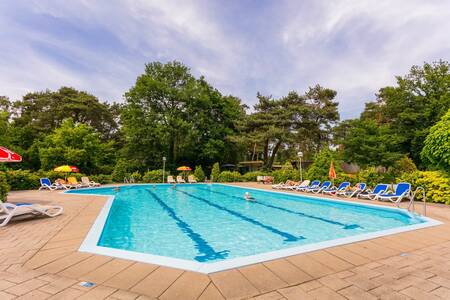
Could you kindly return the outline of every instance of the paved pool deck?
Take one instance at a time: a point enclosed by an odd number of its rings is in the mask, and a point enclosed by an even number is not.
[[[199,299],[408,299],[450,299],[450,207],[442,205],[427,205],[427,216],[445,223],[438,226],[392,235],[292,256],[207,275],[189,271],[86,253],[78,252],[79,247],[108,197],[64,194],[46,191],[20,191],[10,193],[9,201],[62,205],[65,210],[63,215],[55,218],[37,218],[14,222],[0,229],[0,299]],[[241,183],[237,185],[266,189],[271,186],[253,183]],[[79,285],[84,281],[95,282],[94,286],[89,288]],[[422,206],[417,202],[416,209],[421,213]],[[358,200],[367,203],[381,203]]]

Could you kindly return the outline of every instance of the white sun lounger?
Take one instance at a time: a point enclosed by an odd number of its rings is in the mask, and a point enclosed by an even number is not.
[[[10,203],[4,203],[0,202],[0,228],[8,224],[10,220],[17,217],[21,217],[29,215],[32,216],[40,216],[55,217],[63,213],[63,208],[60,206],[47,205],[31,204],[27,204],[17,205]]]

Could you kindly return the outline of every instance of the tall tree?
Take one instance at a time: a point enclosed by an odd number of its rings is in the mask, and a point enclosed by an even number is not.
[[[64,119],[70,118],[76,123],[83,123],[92,127],[106,139],[111,138],[117,130],[117,123],[113,112],[117,111],[116,106],[112,106],[107,103],[102,103],[94,96],[85,92],[68,87],[62,87],[56,91],[35,92],[26,94],[21,101],[14,102],[14,123],[19,127],[26,127],[36,138],[42,133],[48,133],[61,125]]]
[[[162,155],[167,157],[169,165],[173,167],[181,163],[188,163],[202,165],[208,165],[215,161],[223,161],[227,154],[232,153],[233,145],[227,138],[236,131],[234,124],[244,113],[239,99],[231,96],[225,96],[208,84],[204,78],[197,79],[192,76],[188,68],[179,62],[174,61],[165,64],[154,62],[146,65],[144,74],[138,77],[135,84],[125,95],[126,103],[122,112],[123,133],[126,145],[126,152],[133,155],[140,164],[149,167],[160,167]]]
[[[422,158],[428,166],[432,167],[436,167],[450,173],[450,108],[447,113],[442,117],[440,121],[435,124],[430,130],[428,135],[425,140],[424,145],[421,154]]]
[[[251,149],[251,151],[257,148],[262,150],[262,156],[264,163],[264,168],[271,169],[277,155],[282,148],[298,147],[312,154],[321,148],[323,144],[327,143],[330,138],[330,130],[332,125],[340,118],[337,109],[337,102],[333,102],[336,92],[319,86],[311,87],[305,95],[300,95],[296,92],[292,91],[285,97],[278,99],[257,94],[258,102],[254,107],[254,113],[250,114],[241,125],[241,129],[243,134],[243,139]]]

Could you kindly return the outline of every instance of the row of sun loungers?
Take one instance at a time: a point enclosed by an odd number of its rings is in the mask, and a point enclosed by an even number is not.
[[[168,176],[167,179],[167,183],[175,184],[176,183],[186,183],[186,181],[181,177],[183,176],[176,176],[176,180],[172,177],[174,176]],[[188,177],[188,183],[197,183],[197,182],[194,176],[190,175]]]
[[[44,189],[53,191],[54,190],[65,190],[75,188],[93,187],[97,187],[101,185],[100,184],[93,181],[90,181],[88,177],[82,177],[80,182],[79,183],[75,177],[68,177],[66,182],[63,183],[59,181],[55,181],[54,183],[51,182],[49,178],[40,178],[40,182],[41,186],[40,186],[39,190],[44,190]]]
[[[338,186],[332,186],[331,181],[326,181],[321,184],[319,180],[310,181],[306,180],[300,183],[296,183],[288,180],[286,183],[276,184],[271,187],[275,189],[299,191],[304,192],[309,192],[317,194],[321,193],[324,194],[348,197],[348,198],[355,197],[363,199],[386,201],[390,201],[398,204],[404,199],[411,197],[411,183],[402,182],[396,185],[393,193],[388,192],[389,186],[388,184],[378,184],[373,190],[367,189],[367,185],[364,183],[359,183],[353,187],[351,187],[349,182],[343,182]]]

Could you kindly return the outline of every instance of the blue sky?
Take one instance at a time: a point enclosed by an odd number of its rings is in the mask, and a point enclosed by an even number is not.
[[[380,87],[395,83],[395,75],[405,75],[412,65],[440,59],[450,60],[450,1],[388,0],[333,1],[329,0],[291,1],[278,0],[202,1],[102,0],[90,1],[2,0],[0,4],[0,94],[16,100],[27,92],[58,88],[64,85],[87,91],[106,101],[122,101],[122,96],[133,84],[137,76],[142,73],[145,62],[178,60],[188,65],[196,76],[202,75],[223,93],[238,96],[249,106],[256,102],[256,91],[279,98],[292,90],[303,92],[310,86],[317,84],[337,90],[341,118],[357,117],[367,101],[372,100]]]

